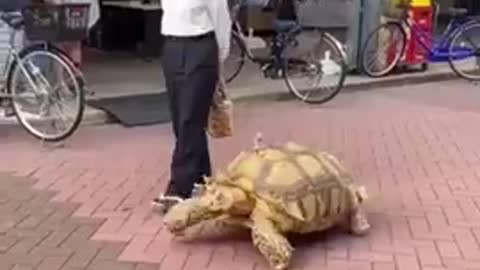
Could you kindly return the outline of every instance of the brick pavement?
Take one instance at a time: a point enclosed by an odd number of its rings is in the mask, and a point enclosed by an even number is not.
[[[242,149],[251,146],[254,133],[263,130],[266,141],[281,142],[290,139],[333,152],[343,160],[361,182],[369,188],[372,198],[368,205],[373,231],[368,237],[358,238],[334,232],[318,235],[314,241],[305,239],[295,241],[296,250],[292,269],[334,269],[409,270],[480,269],[480,146],[478,139],[480,132],[480,100],[477,87],[461,82],[450,82],[380,91],[361,92],[342,95],[327,106],[311,107],[292,102],[276,103],[255,103],[237,106],[236,137],[212,142],[213,158],[217,167],[221,168]],[[84,127],[65,148],[46,149],[34,141],[15,130],[0,130],[2,159],[0,163],[0,171],[9,171],[20,179],[12,181],[8,175],[2,190],[14,189],[13,202],[0,196],[0,213],[15,209],[25,209],[0,217],[0,262],[6,261],[8,266],[26,259],[17,269],[29,264],[40,268],[47,264],[70,269],[65,257],[72,258],[77,254],[76,247],[66,248],[67,243],[81,239],[84,255],[75,269],[96,268],[106,269],[191,269],[267,269],[265,262],[251,246],[248,236],[189,244],[175,242],[162,227],[160,218],[150,213],[149,200],[163,188],[168,177],[168,166],[171,141],[169,126],[160,126],[126,129],[116,126]],[[94,264],[106,246],[109,257],[103,265]],[[16,236],[18,232],[26,233],[24,242]],[[78,233],[76,240],[67,240]]]
[[[158,265],[150,265],[145,263],[119,262],[117,258],[127,244],[88,240],[97,231],[103,222],[103,219],[81,218],[71,216],[79,205],[72,203],[61,203],[51,202],[55,192],[33,190],[31,187],[35,182],[25,177],[12,177],[11,175],[1,173],[0,178],[2,182],[0,186],[0,269],[41,269],[50,270],[67,269],[71,270],[78,269],[95,269],[99,270],[110,269],[157,269]]]

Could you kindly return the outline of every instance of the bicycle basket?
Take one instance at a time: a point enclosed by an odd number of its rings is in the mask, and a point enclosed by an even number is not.
[[[25,33],[28,39],[33,41],[37,40],[53,42],[76,41],[81,41],[87,36],[88,30],[89,11],[90,5],[88,4],[71,4],[49,5],[41,4],[39,5],[31,5],[23,9],[22,11],[25,23]]]

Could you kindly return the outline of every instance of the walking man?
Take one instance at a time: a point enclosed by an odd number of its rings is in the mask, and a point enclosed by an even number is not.
[[[231,21],[228,9],[227,0],[189,0],[187,1],[162,1],[163,16],[161,26],[161,30],[164,40],[161,57],[162,66],[165,78],[173,129],[175,137],[175,145],[171,165],[170,181],[165,193],[154,200],[154,204],[166,210],[174,204],[191,196],[194,184],[203,182],[203,176],[211,176],[211,168],[206,129],[209,111],[215,89],[219,80],[219,66],[229,54],[231,29]]]

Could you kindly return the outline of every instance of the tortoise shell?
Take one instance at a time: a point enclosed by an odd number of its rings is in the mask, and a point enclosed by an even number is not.
[[[240,188],[255,198],[259,198],[296,219],[307,222],[315,220],[320,216],[326,218],[330,216],[336,216],[346,213],[360,202],[351,177],[337,159],[332,155],[325,152],[316,153],[303,146],[290,142],[280,147],[271,146],[240,153],[229,165],[224,178],[227,184]]]

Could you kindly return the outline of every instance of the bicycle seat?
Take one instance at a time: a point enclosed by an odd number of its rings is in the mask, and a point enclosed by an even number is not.
[[[10,27],[17,30],[18,29],[22,27],[24,22],[22,14],[18,12],[6,12],[8,13],[3,13],[0,15],[0,19],[3,21]]]
[[[468,12],[468,10],[464,8],[449,8],[448,12],[450,16],[456,17],[461,16],[463,16],[467,14]]]
[[[295,29],[300,27],[297,23],[296,21],[286,20],[275,20],[273,24],[274,31],[277,33],[288,33]]]

